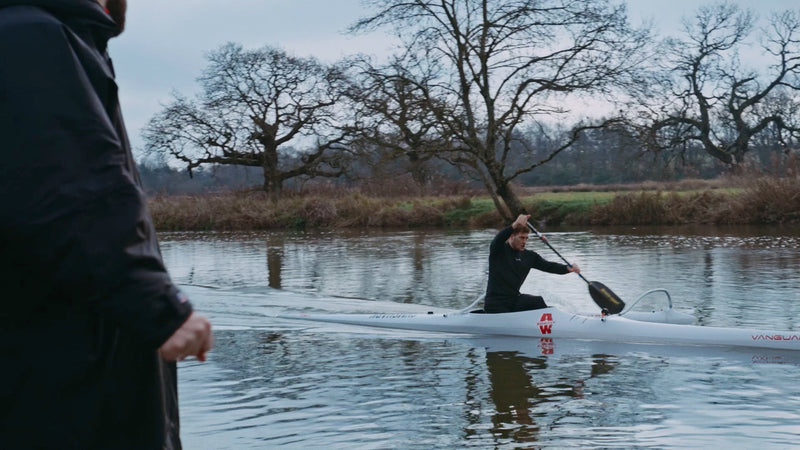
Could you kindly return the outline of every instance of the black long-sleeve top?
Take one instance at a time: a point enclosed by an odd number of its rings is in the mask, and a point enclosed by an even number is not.
[[[513,302],[520,294],[519,290],[529,273],[530,269],[534,269],[555,274],[568,274],[568,265],[547,261],[534,251],[528,250],[516,251],[506,242],[513,232],[510,226],[501,230],[494,238],[490,246],[489,263],[489,275],[485,303],[500,303]]]

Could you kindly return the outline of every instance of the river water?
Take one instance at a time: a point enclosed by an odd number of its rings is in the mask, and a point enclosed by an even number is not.
[[[205,364],[187,360],[179,364],[182,436],[186,449],[339,448],[343,449],[580,448],[794,448],[800,441],[800,355],[720,348],[654,346],[559,340],[544,349],[538,339],[476,337],[303,322],[275,318],[280,313],[315,312],[424,312],[435,308],[462,309],[485,289],[488,247],[495,229],[450,231],[379,231],[162,234],[162,252],[174,279],[215,326],[216,347]],[[564,230],[547,232],[551,244],[570,261],[578,263],[587,279],[601,281],[629,302],[648,289],[667,288],[679,310],[693,314],[700,325],[753,327],[800,331],[800,233],[792,229],[683,227]],[[597,312],[584,283],[576,276],[532,273],[521,290],[544,296],[549,304],[573,312]],[[552,261],[559,259],[538,241],[531,240],[528,246]]]

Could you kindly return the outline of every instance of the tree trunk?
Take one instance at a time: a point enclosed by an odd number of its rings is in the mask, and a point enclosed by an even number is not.
[[[425,166],[427,159],[422,159],[416,151],[410,151],[406,153],[409,161],[409,168],[412,178],[419,188],[425,188],[430,178],[427,168]]]
[[[525,209],[510,184],[504,180],[503,182],[497,184],[497,193],[503,201],[511,214],[510,220],[515,219],[520,214],[526,213]]]
[[[475,169],[480,176],[494,204],[504,223],[512,221],[511,213],[505,205],[501,202],[494,184],[487,174],[483,170]]]
[[[276,174],[272,173],[266,168],[264,168],[264,180],[263,189],[268,195],[270,199],[273,203],[277,203],[280,198],[282,189],[282,179]]]

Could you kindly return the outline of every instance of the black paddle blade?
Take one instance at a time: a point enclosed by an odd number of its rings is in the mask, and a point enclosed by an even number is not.
[[[597,281],[589,282],[589,292],[595,303],[610,314],[618,314],[624,309],[625,304],[616,294],[603,284]]]

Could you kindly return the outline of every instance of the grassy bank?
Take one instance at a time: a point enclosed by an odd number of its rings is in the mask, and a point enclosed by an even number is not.
[[[191,230],[252,230],[355,227],[407,228],[430,227],[497,227],[503,223],[489,196],[464,195],[406,198],[386,198],[369,196],[359,192],[340,192],[336,194],[292,195],[273,205],[263,192],[238,192],[234,193],[185,196],[157,196],[149,201],[157,229],[164,231]],[[572,188],[530,189],[520,189],[523,203],[538,221],[553,225],[602,225],[721,224],[771,224],[800,222],[800,178],[749,178],[746,183],[655,185],[600,187],[581,186]]]

